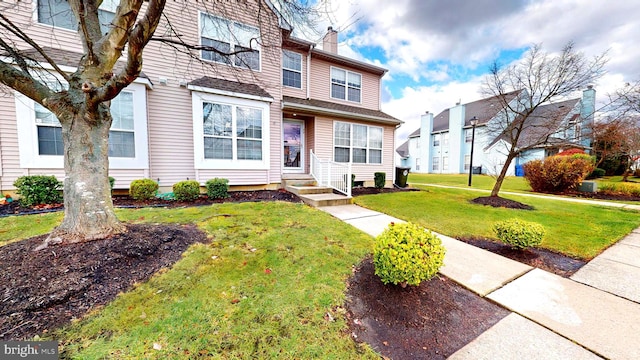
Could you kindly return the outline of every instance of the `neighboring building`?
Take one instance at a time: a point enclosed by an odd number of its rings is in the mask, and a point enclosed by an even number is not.
[[[503,136],[495,136],[497,127],[505,113],[495,96],[465,104],[458,104],[454,107],[443,111],[436,116],[428,112],[421,116],[421,127],[409,135],[409,139],[396,150],[401,166],[410,167],[414,173],[443,173],[456,174],[469,172],[470,163],[474,164],[474,172],[493,174],[499,173],[505,163],[509,139]],[[567,148],[579,148],[588,149],[590,145],[588,130],[593,120],[595,105],[595,90],[590,87],[583,91],[583,99],[574,99],[538,107],[527,119],[528,125],[523,132],[519,144],[527,146],[539,143],[541,136],[547,137],[550,127],[556,130],[554,134],[546,139],[544,144],[522,152],[518,156],[509,166],[508,175],[515,175],[515,167],[531,160],[545,158]],[[506,94],[506,99],[515,109],[518,105],[518,97],[527,94],[524,90]],[[473,161],[471,161],[471,144],[473,132],[471,121],[475,116],[476,120]]]
[[[394,166],[395,130],[402,122],[380,111],[381,80],[386,69],[337,55],[337,33],[330,27],[321,51],[312,43],[291,37],[292,28],[278,16],[269,3],[255,0],[242,2],[193,2],[186,6],[181,2],[166,2],[165,13],[186,43],[216,46],[229,51],[250,48],[254,50],[227,56],[204,50],[195,53],[199,59],[195,60],[158,42],[149,42],[144,51],[143,73],[111,103],[114,121],[110,133],[110,175],[116,179],[115,188],[125,190],[133,179],[154,178],[164,190],[181,180],[194,179],[202,184],[213,177],[228,178],[231,186],[256,189],[280,187],[283,176],[289,173],[309,173],[311,149],[322,160],[348,164],[358,179],[373,184],[374,172],[386,172],[389,185],[393,180]],[[0,189],[13,190],[13,183],[19,176],[41,174],[64,177],[60,123],[49,111],[22,95],[3,87],[2,91],[15,95],[0,97]],[[67,2],[58,0],[36,0],[5,8],[3,13],[39,44],[64,71],[73,72],[83,51]],[[101,16],[105,16],[104,31],[109,31],[109,22],[115,10],[106,0],[101,7]],[[42,58],[23,43],[23,52],[45,65]],[[163,33],[164,19],[156,32]]]

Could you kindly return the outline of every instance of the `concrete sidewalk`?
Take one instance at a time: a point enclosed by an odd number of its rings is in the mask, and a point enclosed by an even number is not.
[[[452,355],[451,359],[606,359],[640,359],[640,273],[640,230],[636,230],[626,238],[597,257],[569,279],[564,278],[514,261],[454,239],[438,234],[447,250],[441,273],[479,295],[497,303],[513,312],[470,343]],[[375,237],[392,222],[404,222],[399,219],[354,205],[318,208]]]

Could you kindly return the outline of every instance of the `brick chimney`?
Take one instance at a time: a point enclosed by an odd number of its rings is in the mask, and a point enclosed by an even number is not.
[[[338,31],[334,30],[330,25],[327,30],[327,32],[323,39],[323,50],[331,53],[336,54],[338,53]]]

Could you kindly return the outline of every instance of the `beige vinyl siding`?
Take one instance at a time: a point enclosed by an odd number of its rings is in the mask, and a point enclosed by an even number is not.
[[[156,42],[150,42],[144,51],[143,71],[153,84],[153,89],[147,89],[148,134],[139,134],[148,137],[149,155],[149,170],[113,170],[117,188],[127,187],[130,180],[147,176],[155,180],[160,179],[160,185],[166,187],[171,186],[177,181],[197,178],[194,166],[192,92],[180,84],[205,76],[215,77],[245,83],[255,83],[270,93],[274,101],[270,106],[270,155],[270,169],[216,172],[210,175],[228,178],[231,185],[280,183],[281,159],[281,112],[280,108],[281,90],[281,34],[274,15],[265,6],[259,7],[254,3],[201,2],[197,3],[167,2],[165,12],[187,43],[199,44],[199,14],[198,9],[257,27],[261,24],[273,24],[268,27],[262,25],[261,71],[252,71],[211,62],[199,62]],[[29,174],[32,169],[20,169],[14,98],[0,96],[0,152],[3,174],[0,180],[2,189],[13,189],[12,183],[18,176]],[[24,24],[24,31],[35,39],[40,45],[61,48],[71,51],[83,52],[76,32],[37,23],[32,16],[36,2],[18,2],[15,8],[5,12],[15,23]],[[37,169],[39,173],[58,173],[62,176],[63,170]],[[157,30],[162,32],[166,24],[163,18]],[[306,57],[303,57],[303,71],[306,71]],[[167,80],[166,85],[160,84],[160,77]]]
[[[383,128],[383,155],[382,164],[352,164],[352,173],[356,175],[356,180],[361,181],[373,181],[374,177],[374,172],[386,172],[386,180],[392,180],[395,171],[393,155],[395,146],[394,141],[394,136],[395,126],[383,125],[371,122],[355,121],[337,118],[315,117],[315,146],[314,151],[320,159],[328,159],[333,160],[333,127],[334,121],[340,121],[349,123],[373,126],[378,126]]]
[[[311,65],[310,94],[311,98],[319,100],[335,102],[344,104],[372,109],[379,110],[380,77],[376,75],[352,68],[340,65],[333,65],[329,62],[312,57]],[[336,99],[331,97],[331,83],[330,70],[332,66],[338,68],[356,73],[361,74],[362,78],[361,99],[360,103],[344,100]]]

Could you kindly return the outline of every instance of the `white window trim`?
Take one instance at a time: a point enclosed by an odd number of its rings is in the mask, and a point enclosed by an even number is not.
[[[258,43],[256,48],[250,48],[253,50],[257,50],[259,54],[259,63],[258,69],[252,69],[247,67],[239,66],[235,65],[235,55],[229,55],[230,59],[230,64],[226,64],[228,63],[204,59],[202,57],[202,51],[201,49],[198,55],[200,60],[205,62],[212,63],[222,64],[228,66],[238,69],[242,69],[252,71],[261,72],[263,62],[262,58],[263,52],[262,46]],[[201,32],[202,28],[202,14],[221,19],[228,21],[232,24],[232,29],[235,28],[235,24],[238,24],[256,29],[258,30],[258,34],[260,34],[260,29],[254,26],[220,16],[203,11],[198,11],[198,44],[202,46],[202,38],[203,36]],[[236,45],[243,46],[234,41],[233,30],[232,32],[232,38],[230,39],[231,43],[230,42],[231,47],[230,52],[233,53]]]
[[[355,103],[362,104],[363,94],[363,78],[362,74],[344,69],[339,67],[331,66],[329,74],[329,94],[331,99],[346,101],[350,103]],[[333,97],[332,90],[332,76],[331,74],[333,69],[342,70],[340,71],[345,71],[345,98],[341,98]],[[348,81],[349,73],[359,75],[361,84],[360,85],[360,100],[357,102],[348,99],[348,92],[349,88]]]
[[[300,70],[299,70],[288,68],[284,66],[284,59],[282,62],[282,69],[290,71],[299,73],[300,75],[300,87],[297,87],[288,85],[284,85],[284,79],[282,79],[281,83],[282,83],[284,87],[296,89],[302,89],[303,87],[303,78],[302,69],[303,65],[302,58],[302,54],[290,50],[284,49],[282,49],[283,54],[283,58],[285,56],[284,53],[286,52],[290,54],[299,56],[300,58],[300,65],[301,63]]]
[[[39,155],[38,146],[37,124],[35,122],[35,114],[34,101],[22,94],[16,92],[15,97],[20,163],[20,168],[49,169],[64,169],[64,157],[60,155]],[[130,84],[124,91],[133,92],[134,119],[135,158],[119,158],[109,157],[109,169],[149,169],[148,152],[147,111],[146,96],[146,86],[141,84]]]
[[[380,166],[384,165],[384,127],[379,126],[375,126],[359,123],[355,123],[343,121],[334,121],[332,125],[332,157],[332,161],[335,161],[335,147],[346,147],[344,146],[337,146],[335,143],[335,124],[340,123],[349,124],[350,128],[350,140],[349,151],[350,149],[349,158],[349,163],[353,165],[363,165]],[[353,129],[353,125],[367,126],[367,130],[366,163],[359,163],[353,162],[353,136],[354,134]],[[380,149],[376,148],[369,148],[369,132],[370,128],[377,128],[381,129],[382,133],[382,144]],[[381,151],[381,163],[371,163],[369,158],[370,150],[377,150]]]
[[[438,157],[433,157],[432,160],[432,167],[431,165],[432,171],[441,171],[440,168],[440,158]]]
[[[442,142],[441,135],[440,133],[439,133],[431,135],[433,136],[433,147],[440,147]],[[436,143],[437,140],[437,145]]]
[[[193,91],[192,96],[193,128],[194,160],[194,169],[248,170],[269,170],[271,154],[270,147],[270,105],[268,102],[249,99],[244,99],[206,93]],[[205,102],[215,103],[232,106],[234,115],[236,106],[257,108],[262,111],[262,160],[245,160],[205,159],[204,154],[203,104]],[[234,119],[233,128],[235,132],[236,126]],[[238,156],[235,152],[233,156]],[[234,142],[234,149],[236,145]]]

